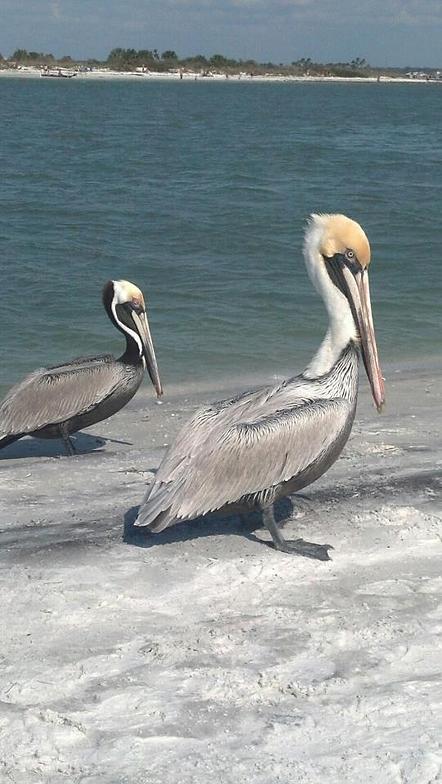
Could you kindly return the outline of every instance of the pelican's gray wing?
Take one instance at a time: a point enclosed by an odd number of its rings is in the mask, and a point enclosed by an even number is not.
[[[103,355],[92,359],[77,359],[68,364],[52,368],[41,368],[34,371],[11,389],[0,405],[0,435],[15,435],[31,433],[51,424],[61,423],[76,415],[85,413],[112,394],[117,387],[124,381],[124,366],[119,366],[111,355]]]
[[[238,501],[245,496],[251,496],[293,478],[311,466],[330,449],[347,426],[352,410],[351,404],[342,398],[330,399],[300,400],[299,405],[258,416],[249,415],[227,426],[218,427],[210,419],[210,408],[206,413],[209,419],[200,421],[204,413],[200,411],[184,430],[175,445],[171,448],[159,470],[154,483],[140,509],[137,525],[150,525],[152,530],[161,530],[175,519],[190,519]],[[188,451],[184,450],[186,430],[190,435]],[[192,424],[197,426],[197,432],[192,432]]]

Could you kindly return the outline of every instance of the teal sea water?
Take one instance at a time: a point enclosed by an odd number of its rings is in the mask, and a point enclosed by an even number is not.
[[[144,289],[164,384],[250,374],[300,371],[322,337],[326,323],[323,307],[306,276],[301,251],[304,220],[310,212],[343,211],[360,221],[370,237],[373,254],[371,280],[373,307],[381,357],[387,361],[428,357],[440,351],[441,326],[442,88],[438,85],[116,82],[0,79],[0,260],[1,282],[0,333],[0,392],[33,368],[79,355],[120,351],[123,342],[106,317],[101,304],[101,287],[108,278],[128,278]]]

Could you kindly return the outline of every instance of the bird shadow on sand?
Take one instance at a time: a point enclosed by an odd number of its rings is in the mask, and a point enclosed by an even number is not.
[[[123,540],[126,544],[147,549],[173,543],[189,541],[203,537],[226,535],[240,535],[252,541],[273,546],[272,541],[268,542],[256,536],[254,532],[263,528],[261,511],[253,511],[241,516],[237,514],[225,515],[221,513],[208,515],[174,525],[157,534],[153,534],[146,528],[135,527],[134,523],[137,517],[139,506],[129,508],[124,517],[124,529]],[[289,520],[293,510],[292,501],[288,498],[283,498],[275,504],[275,518],[279,525],[283,526],[284,522]]]
[[[64,444],[62,439],[45,439],[30,437],[23,437],[0,450],[0,460],[36,457],[68,457]],[[105,438],[91,434],[80,432],[71,436],[75,451],[75,455],[79,455],[92,453],[100,451],[108,443],[132,444],[131,442]]]
[[[273,547],[273,543],[256,536],[254,532],[263,528],[262,517],[259,511],[250,512],[242,517],[235,515],[212,514],[175,525],[158,534],[153,534],[146,528],[138,528],[133,526],[140,507],[136,506],[131,508],[124,514],[124,528],[123,541],[127,544],[138,547],[147,548],[212,536],[225,535],[243,536],[250,540]],[[393,500],[405,493],[424,499],[428,508],[435,504],[440,495],[441,483],[440,469],[426,468],[422,470],[415,470],[395,476],[389,474],[381,478],[377,472],[356,486],[359,503],[365,499],[372,501],[389,499]],[[274,506],[275,519],[279,527],[283,529],[286,523],[293,522],[300,507],[309,512],[321,516],[325,505],[327,514],[331,504],[347,504],[355,499],[355,486],[350,482],[332,487],[315,488],[311,494],[295,493],[292,497],[280,499]],[[154,474],[156,469],[151,469]]]

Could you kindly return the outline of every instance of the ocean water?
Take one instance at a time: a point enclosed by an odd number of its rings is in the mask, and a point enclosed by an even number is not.
[[[310,212],[343,211],[362,223],[372,244],[371,288],[380,355],[386,361],[430,357],[440,351],[441,325],[442,87],[438,85],[116,82],[0,79],[0,261],[1,283],[0,332],[0,387],[2,392],[31,369],[82,355],[121,350],[124,342],[108,321],[101,304],[101,287],[108,278],[127,278],[144,290],[164,385],[261,373],[292,373],[302,369],[327,327],[324,309],[305,272],[301,249],[305,220]]]

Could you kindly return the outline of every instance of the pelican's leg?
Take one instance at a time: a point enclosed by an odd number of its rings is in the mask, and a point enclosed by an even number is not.
[[[68,456],[72,456],[76,454],[76,451],[65,425],[61,424],[59,427],[61,437],[63,440],[67,454]]]
[[[307,542],[302,539],[291,541],[285,540],[275,521],[273,510],[273,506],[267,506],[262,509],[263,522],[269,531],[272,537],[275,549],[286,553],[290,553],[324,561],[329,560],[328,550],[333,549],[331,545],[323,545]]]

